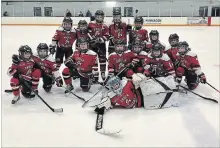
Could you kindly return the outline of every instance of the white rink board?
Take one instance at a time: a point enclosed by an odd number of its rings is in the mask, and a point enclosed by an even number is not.
[[[39,87],[39,93],[52,107],[57,108],[61,107],[65,110],[63,114],[56,114],[51,112],[37,97],[33,100],[22,99],[15,105],[10,104],[13,95],[2,93],[2,146],[5,147],[108,147],[202,147],[219,147],[219,105],[201,99],[189,93],[179,98],[182,102],[182,107],[148,111],[143,109],[133,109],[129,110],[123,109],[114,109],[109,111],[104,117],[104,127],[107,129],[113,129],[118,128],[122,129],[121,135],[113,137],[104,136],[95,132],[95,125],[96,115],[93,111],[93,108],[81,108],[82,102],[70,94],[69,96],[65,96],[62,88],[52,87],[52,93],[46,94],[42,88],[42,81]],[[219,89],[220,74],[219,59],[220,52],[219,41],[219,27],[145,27],[149,30],[157,29],[160,33],[160,38],[167,46],[168,42],[168,37],[171,33],[175,33],[179,34],[181,40],[187,40],[193,52],[197,53],[201,64],[209,82]],[[22,44],[28,44],[36,52],[36,46],[41,42],[51,43],[51,39],[56,30],[57,26],[2,26],[2,61],[5,61],[2,65],[2,92],[10,87],[9,83],[10,79],[7,75],[7,70],[11,63],[11,58],[12,54],[17,53],[18,47]],[[218,93],[206,85],[201,84],[195,91],[199,94],[219,100],[219,93]],[[73,84],[75,87],[75,93],[87,99],[91,97],[97,90],[100,86],[92,86],[90,92],[86,93],[81,92],[78,81]],[[95,102],[100,101],[100,95],[96,97]]]
[[[2,25],[43,25],[47,26],[49,25],[53,26],[57,26],[61,24],[63,19],[63,17],[2,17]],[[159,25],[172,26],[188,26],[187,21],[187,17],[143,17],[144,21],[144,25],[156,25],[161,26]],[[85,20],[89,23],[90,19],[89,17],[72,17],[73,23],[75,25],[77,25],[80,19],[81,20]],[[134,18],[132,17],[122,17],[122,21],[128,23],[133,24],[134,20]],[[105,20],[106,24],[111,24],[113,18],[111,17],[105,17],[104,22]],[[215,25],[220,25],[219,18],[211,18],[211,19]],[[156,24],[153,22],[149,24],[145,21],[148,20],[156,20],[154,19],[161,20],[160,23]],[[199,24],[195,24],[198,26],[199,26]]]

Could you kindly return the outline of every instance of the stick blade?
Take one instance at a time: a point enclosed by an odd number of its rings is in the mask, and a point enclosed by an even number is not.
[[[54,109],[54,112],[62,113],[63,112],[63,108],[58,108],[60,109]]]
[[[119,129],[121,130],[116,130],[112,131],[114,130],[110,131],[103,129],[97,130],[98,133],[105,135],[109,135],[109,136],[118,134],[123,130]]]

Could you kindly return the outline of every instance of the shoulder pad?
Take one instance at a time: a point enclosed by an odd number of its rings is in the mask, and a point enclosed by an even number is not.
[[[89,25],[90,24],[93,24],[97,22],[93,21],[90,21]]]
[[[187,56],[196,57],[197,55],[197,54],[190,51],[186,54]]]
[[[114,52],[110,54],[109,57],[113,55],[116,55],[116,52]]]
[[[171,45],[167,46],[166,45],[165,51],[169,51],[167,50],[171,49]]]
[[[168,55],[166,54],[162,54],[164,55],[160,58],[165,61],[169,61],[170,59]]]
[[[64,31],[64,29],[61,25],[57,30],[58,31]]]
[[[141,55],[147,55],[149,54],[145,51],[142,51],[138,54]]]
[[[96,56],[97,54],[97,53],[91,50],[88,50],[86,53],[86,54],[91,55],[92,55]]]

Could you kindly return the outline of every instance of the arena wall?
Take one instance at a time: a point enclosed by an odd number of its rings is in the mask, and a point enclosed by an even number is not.
[[[209,17],[205,18],[199,17],[143,17],[144,19],[144,26],[220,26],[220,17]],[[7,25],[7,26],[11,25],[34,26],[58,26],[62,23],[63,17],[2,17],[1,24],[3,26]],[[86,20],[87,22],[91,21],[89,17],[72,17],[73,21],[73,25],[77,25],[78,21],[81,20]],[[123,17],[122,20],[127,23],[133,24],[135,18],[131,17]],[[109,25],[112,21],[112,17],[105,17],[105,22]]]

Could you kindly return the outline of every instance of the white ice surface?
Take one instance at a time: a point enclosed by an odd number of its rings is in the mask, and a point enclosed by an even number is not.
[[[21,44],[28,44],[35,51],[37,45],[41,42],[50,43],[53,35],[57,27],[40,27],[18,26],[2,26],[2,95],[2,147],[79,147],[83,146],[106,147],[169,147],[219,147],[219,105],[202,99],[190,93],[186,95],[182,94],[181,100],[182,104],[181,107],[158,110],[131,109],[133,110],[117,109],[109,111],[104,117],[104,128],[109,129],[116,129],[118,128],[123,130],[118,136],[110,137],[99,134],[95,132],[95,125],[96,115],[93,111],[93,108],[81,108],[82,102],[72,95],[65,96],[63,88],[58,88],[54,86],[51,93],[47,94],[42,88],[42,82],[39,87],[39,93],[52,107],[57,108],[63,107],[64,111],[62,114],[57,114],[50,111],[37,97],[33,100],[28,100],[23,98],[15,105],[10,105],[13,95],[4,93],[4,89],[10,89],[10,79],[6,73],[8,68],[11,64],[11,55],[16,53]],[[219,89],[219,74],[220,65],[219,60],[220,49],[219,44],[220,39],[219,35],[220,31],[219,27],[147,27],[148,30],[154,29],[158,29],[161,41],[168,45],[168,34],[175,33],[179,34],[181,40],[187,40],[193,52],[197,53],[202,66],[202,69],[205,73],[209,82]],[[201,84],[195,91],[202,95],[219,100],[219,94],[207,85]],[[83,93],[79,86],[79,81],[74,82],[75,89],[75,93],[87,99],[89,99],[97,90],[100,86],[92,86],[91,90],[87,93]],[[97,95],[96,103],[100,99]]]

